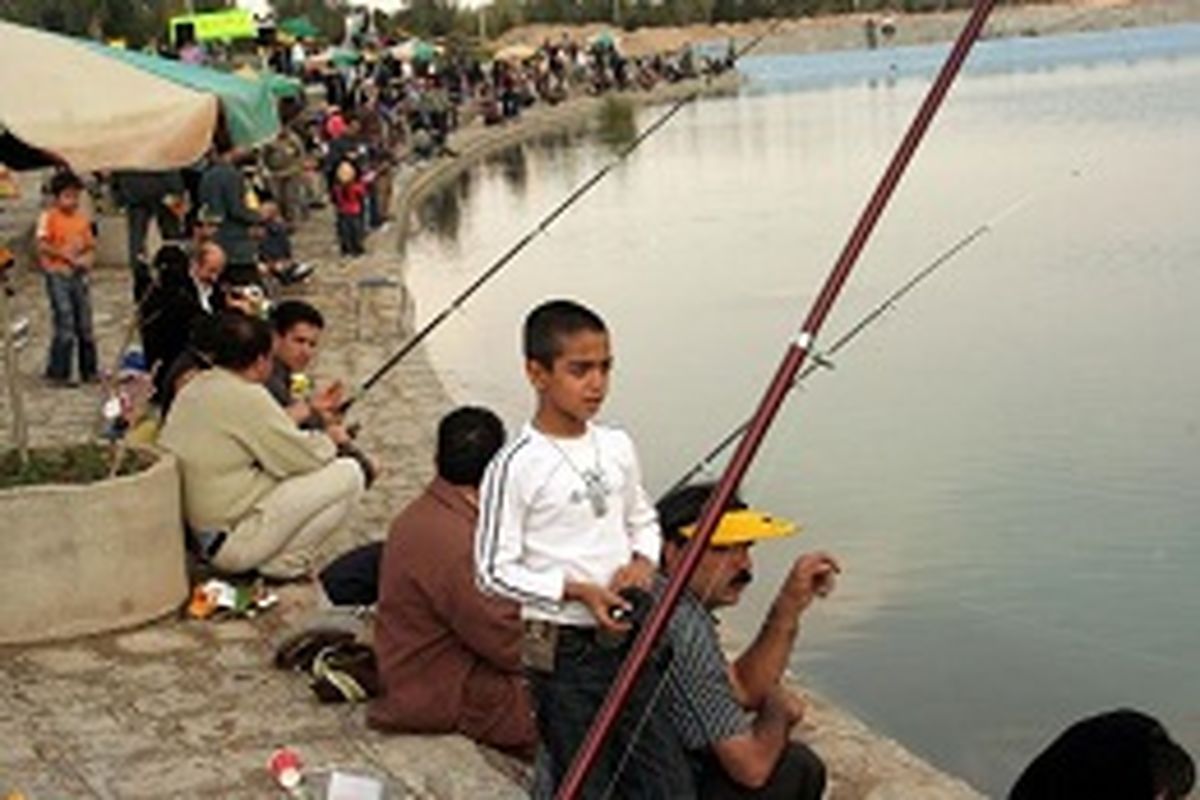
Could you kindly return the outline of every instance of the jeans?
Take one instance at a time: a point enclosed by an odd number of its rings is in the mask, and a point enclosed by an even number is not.
[[[337,216],[337,231],[341,255],[361,255],[365,252],[364,247],[364,222],[362,214],[347,214],[339,212]]]
[[[78,361],[80,377],[84,380],[91,380],[97,376],[97,355],[92,326],[92,315],[87,273],[77,270],[70,272],[44,272],[50,302],[54,328],[45,375],[48,379],[65,381],[70,379],[72,356],[78,344]]]
[[[147,262],[151,260],[149,253],[145,252],[151,220],[156,221],[162,240],[177,240],[185,238],[181,223],[174,216],[164,205],[148,206],[135,204],[127,207],[127,235],[128,255],[131,265],[141,259]]]
[[[696,796],[691,773],[684,751],[660,703],[653,703],[662,677],[661,658],[648,664],[583,788],[582,797],[592,800],[607,798],[626,800],[684,800]],[[529,674],[539,733],[554,786],[561,782],[597,713],[621,665],[627,648],[613,648],[598,643],[590,631],[561,627],[557,647],[554,673],[531,670]]]

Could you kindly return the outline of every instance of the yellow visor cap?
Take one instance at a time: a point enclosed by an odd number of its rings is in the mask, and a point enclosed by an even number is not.
[[[727,511],[723,516],[709,543],[710,546],[730,546],[750,543],[765,539],[781,538],[795,534],[800,530],[800,526],[791,521],[751,509]],[[682,534],[689,539],[695,532],[698,525],[690,525],[681,529]]]

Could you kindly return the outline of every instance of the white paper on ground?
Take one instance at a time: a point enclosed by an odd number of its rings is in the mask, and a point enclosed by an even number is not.
[[[373,778],[334,771],[331,775],[325,800],[381,800],[383,787],[380,781]]]

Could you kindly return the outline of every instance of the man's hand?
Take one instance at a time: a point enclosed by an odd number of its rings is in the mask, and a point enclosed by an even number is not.
[[[564,599],[581,602],[586,606],[603,629],[616,633],[624,633],[630,630],[629,623],[616,620],[611,615],[614,608],[631,609],[630,604],[613,590],[590,582],[567,581],[564,592]]]
[[[342,381],[334,381],[315,392],[309,401],[312,411],[327,425],[341,423],[341,416],[340,409],[345,401],[345,390]]]
[[[290,418],[299,425],[307,421],[312,414],[313,410],[309,403],[303,400],[298,400],[285,407]]]
[[[631,561],[616,572],[610,582],[609,587],[614,593],[629,587],[635,587],[647,591],[651,591],[655,567],[651,560],[637,553]]]
[[[334,443],[336,445],[341,446],[346,445],[352,442],[352,438],[346,428],[340,424],[335,424],[325,428],[325,432]]]
[[[247,316],[253,317],[257,316],[258,308],[257,302],[252,298],[246,294],[239,292],[233,292],[231,291],[226,293],[225,305],[227,309],[235,310]]]
[[[773,715],[785,721],[789,729],[801,721],[807,710],[807,702],[801,695],[783,686],[776,686],[774,690],[766,696],[763,704],[762,713],[766,715]]]
[[[839,563],[831,556],[823,552],[802,554],[794,564],[780,592],[797,605],[797,610],[802,611],[808,607],[814,598],[827,596],[834,588],[837,576],[842,571]]]

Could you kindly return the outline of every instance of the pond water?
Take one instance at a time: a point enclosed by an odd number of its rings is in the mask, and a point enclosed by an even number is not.
[[[793,557],[804,549],[825,548],[842,558],[846,572],[836,596],[810,612],[793,664],[816,688],[936,763],[992,794],[1002,794],[1023,764],[1069,720],[1126,704],[1158,714],[1194,754],[1200,754],[1200,376],[1195,327],[1200,312],[1200,26],[984,43],[954,91],[897,193],[826,328],[826,342],[979,224],[991,229],[790,398],[743,490],[753,503],[804,522],[801,538],[757,548],[757,583],[726,617],[740,631],[751,632]],[[612,327],[618,367],[604,417],[628,428],[638,442],[651,492],[663,489],[750,411],[919,102],[945,46],[748,60],[749,87],[740,96],[692,105],[652,138],[431,339],[432,355],[458,398],[496,407],[515,429],[531,408],[518,354],[520,319],[537,301],[571,295],[599,308]],[[423,322],[612,154],[589,138],[552,137],[492,158],[424,206],[405,260]]]

